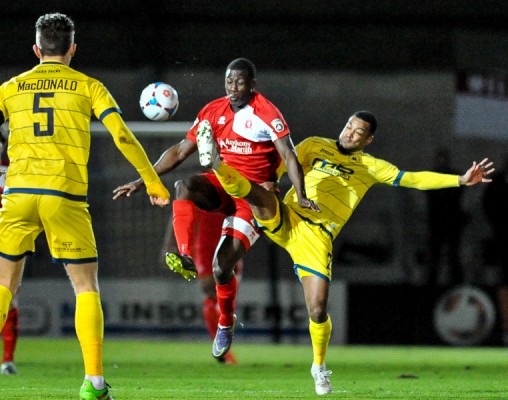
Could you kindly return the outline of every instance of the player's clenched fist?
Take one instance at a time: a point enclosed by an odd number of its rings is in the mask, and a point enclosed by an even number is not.
[[[147,194],[150,196],[150,200],[152,205],[165,206],[169,204],[170,195],[169,192],[160,180],[146,185]]]

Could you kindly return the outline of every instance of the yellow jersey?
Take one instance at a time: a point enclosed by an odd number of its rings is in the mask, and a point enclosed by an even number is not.
[[[69,67],[61,62],[46,61],[0,85],[0,110],[5,120],[9,120],[10,134],[8,152],[10,164],[6,180],[6,191],[27,193],[60,195],[76,200],[85,200],[88,188],[88,177],[87,164],[89,159],[91,138],[90,125],[92,115],[101,120],[111,113],[121,113],[116,102],[101,82]]]
[[[340,152],[337,140],[320,137],[309,137],[296,146],[298,159],[303,169],[307,197],[315,201],[321,209],[321,213],[298,207],[298,200],[294,187],[290,189],[284,198],[284,202],[309,223],[318,226],[334,240],[368,190],[375,184],[382,184],[414,188],[422,190],[459,186],[459,175],[441,174],[427,171],[415,172],[409,172],[401,170],[387,161],[381,160],[361,151],[347,155]]]

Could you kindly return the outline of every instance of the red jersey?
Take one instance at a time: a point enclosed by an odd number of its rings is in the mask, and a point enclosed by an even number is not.
[[[206,120],[210,122],[221,157],[225,163],[235,168],[246,178],[258,183],[277,180],[276,171],[281,161],[280,156],[273,143],[276,140],[290,134],[289,129],[280,111],[268,100],[262,95],[256,92],[253,98],[249,103],[236,113],[232,111],[228,97],[223,97],[209,103],[199,112],[194,124],[187,134],[187,138],[196,144],[196,132],[200,121]]]

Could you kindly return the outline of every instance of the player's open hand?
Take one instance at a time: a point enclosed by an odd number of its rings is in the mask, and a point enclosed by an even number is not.
[[[319,207],[313,200],[306,198],[300,198],[298,204],[299,202],[299,206],[303,208],[308,208],[313,210],[314,211],[319,212],[321,211]]]
[[[113,200],[115,200],[122,197],[130,197],[131,195],[132,194],[137,192],[143,187],[144,183],[142,180],[137,180],[120,186],[114,189],[113,191],[114,197],[113,195]]]
[[[464,175],[460,176],[459,181],[461,185],[471,186],[480,183],[488,183],[492,181],[492,179],[487,177],[496,169],[492,167],[494,163],[485,158],[479,163],[473,162],[473,165],[468,169]]]

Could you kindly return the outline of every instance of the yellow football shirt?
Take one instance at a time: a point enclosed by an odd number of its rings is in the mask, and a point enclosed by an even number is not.
[[[102,83],[60,62],[52,61],[41,63],[30,70],[11,79],[0,86],[0,110],[5,120],[9,120],[10,135],[8,152],[10,163],[6,183],[7,190],[30,193],[60,195],[78,200],[85,199],[88,187],[88,176],[87,167],[90,151],[90,124],[92,115],[101,120],[112,112],[120,112],[118,105]]]
[[[321,209],[320,213],[299,207],[297,195],[293,187],[289,190],[284,199],[285,203],[292,208],[302,217],[311,224],[320,226],[329,236],[333,240],[338,234],[368,190],[375,184],[382,184],[414,188],[423,190],[459,186],[458,175],[440,174],[428,171],[416,172],[409,172],[401,170],[387,161],[381,160],[363,152],[358,152],[347,155],[340,153],[337,140],[320,137],[309,137],[296,146],[297,155],[303,169],[307,197],[315,201]]]

